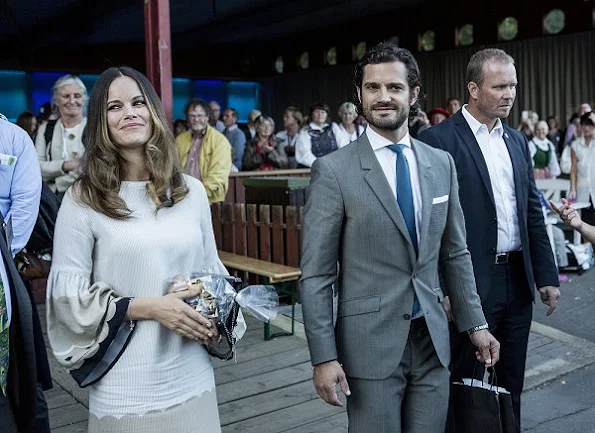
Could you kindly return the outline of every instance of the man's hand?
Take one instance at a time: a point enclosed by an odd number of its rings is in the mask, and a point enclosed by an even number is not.
[[[447,316],[449,322],[453,322],[453,317],[452,313],[450,300],[449,296],[445,296],[443,299],[442,305],[445,312]]]
[[[558,288],[554,286],[545,286],[538,289],[540,293],[541,299],[543,303],[549,306],[549,307],[546,313],[546,317],[550,315],[555,311],[557,302],[560,296],[560,292]]]
[[[483,363],[487,369],[487,367],[493,367],[498,362],[500,353],[500,344],[488,330],[481,330],[470,334],[469,336],[472,343],[477,348],[476,355],[477,360]]]
[[[330,361],[314,366],[313,377],[314,385],[319,396],[326,402],[335,406],[343,406],[343,403],[339,399],[336,390],[336,385],[340,384],[341,389],[346,396],[350,396],[351,395],[344,371],[343,370],[341,365],[336,361]]]

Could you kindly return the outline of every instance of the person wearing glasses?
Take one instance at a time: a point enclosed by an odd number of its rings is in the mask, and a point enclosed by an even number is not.
[[[208,123],[211,116],[211,109],[205,101],[198,99],[191,99],[187,105],[185,111],[190,129],[176,137],[176,144],[182,169],[186,173],[200,180],[204,185],[210,203],[223,202],[228,189],[228,180],[232,164],[231,153],[231,145],[225,136]]]

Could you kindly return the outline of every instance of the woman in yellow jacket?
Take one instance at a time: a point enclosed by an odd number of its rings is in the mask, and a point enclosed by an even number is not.
[[[181,164],[184,172],[197,178],[203,183],[210,203],[223,202],[228,189],[228,182],[232,164],[231,153],[231,146],[225,136],[209,125],[210,107],[203,100],[193,99],[187,104],[186,115],[191,129],[179,135],[176,139],[176,144]]]

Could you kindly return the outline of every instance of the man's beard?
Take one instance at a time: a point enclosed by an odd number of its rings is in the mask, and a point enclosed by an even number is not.
[[[363,116],[369,124],[379,129],[386,130],[397,130],[408,120],[409,112],[408,107],[402,108],[398,107],[397,105],[388,103],[389,104],[375,104],[372,106],[363,106]],[[395,110],[397,114],[396,118],[390,117],[381,117],[379,118],[374,116],[374,108],[391,108]]]

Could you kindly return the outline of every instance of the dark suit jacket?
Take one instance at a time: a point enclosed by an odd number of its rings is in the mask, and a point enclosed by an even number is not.
[[[28,432],[35,419],[36,413],[37,385],[37,372],[32,315],[32,304],[12,259],[12,255],[7,245],[1,225],[3,217],[0,213],[0,253],[7,273],[11,296],[12,314],[10,329],[10,355],[7,391],[12,413],[19,432]],[[3,416],[9,416],[0,412],[0,426]]]
[[[457,171],[460,191],[460,199],[465,217],[468,249],[471,253],[478,292],[482,300],[486,300],[490,285],[491,268],[494,264],[497,242],[497,214],[488,169],[480,148],[460,109],[455,115],[445,121],[422,132],[419,139],[435,147],[448,151],[454,159]],[[526,287],[534,300],[534,287],[559,286],[557,270],[548,237],[545,228],[543,214],[533,176],[533,169],[527,143],[523,136],[517,131],[503,124],[504,132],[503,137],[512,161],[523,258],[525,263]]]

